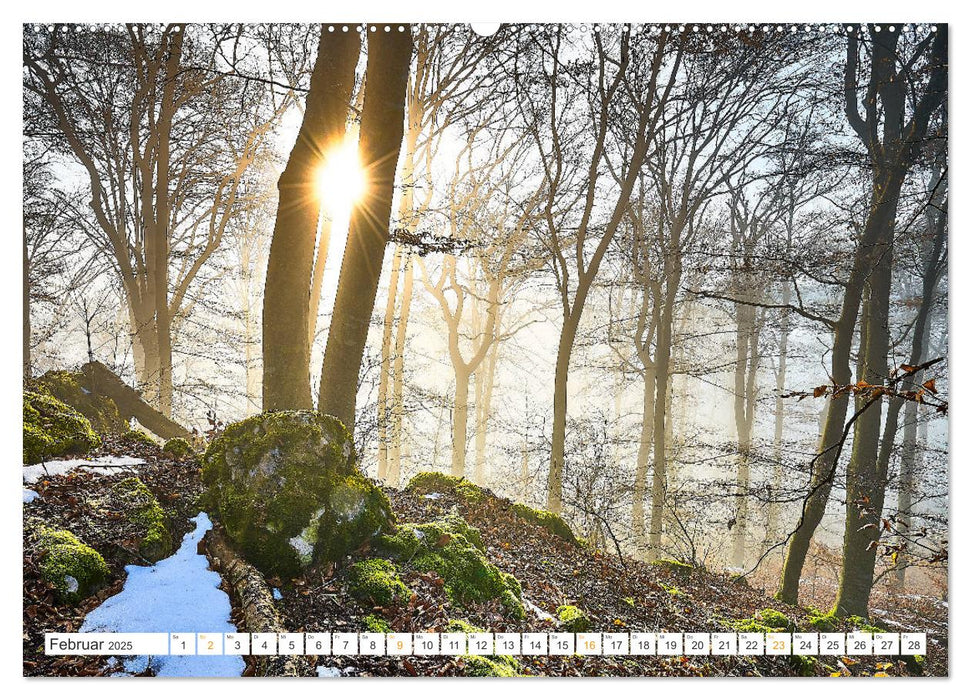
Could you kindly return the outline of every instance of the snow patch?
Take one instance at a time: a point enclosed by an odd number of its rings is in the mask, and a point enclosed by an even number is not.
[[[444,494],[437,492],[433,492],[427,494],[423,496],[424,499],[433,500],[437,500],[442,498]]]
[[[213,526],[205,512],[193,518],[196,528],[186,535],[177,553],[151,566],[126,566],[127,578],[121,592],[110,598],[88,614],[79,631],[88,632],[237,632],[236,626],[229,622],[231,607],[227,594],[219,588],[220,576],[209,569],[207,557],[197,552],[197,547],[204,534]],[[158,676],[181,677],[223,677],[240,676],[246,666],[241,656],[193,656],[129,657],[124,660],[124,670],[131,674],[143,671],[150,666]]]
[[[324,666],[320,666],[316,667],[316,677],[338,677],[342,676],[340,668],[336,667]]]
[[[124,456],[120,457],[110,456],[105,456],[92,459],[53,460],[35,465],[23,466],[23,483],[32,484],[43,478],[63,475],[77,469],[103,474],[113,474],[121,472],[132,467],[146,464],[143,459]]]
[[[554,620],[553,616],[543,610],[524,597],[522,600],[524,607],[535,615],[540,619],[545,620]]]
[[[29,489],[23,488],[23,503],[30,503],[41,496],[37,492]]]
[[[272,591],[272,595],[274,600],[282,600],[283,598],[281,591],[277,588],[273,588]]]

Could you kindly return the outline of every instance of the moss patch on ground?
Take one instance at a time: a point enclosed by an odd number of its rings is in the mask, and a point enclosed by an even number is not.
[[[363,618],[363,622],[368,632],[377,633],[392,633],[393,631],[387,621],[377,615],[369,614]]]
[[[562,605],[557,608],[556,613],[556,617],[560,621],[562,628],[570,632],[579,633],[590,631],[592,625],[591,621],[585,612],[576,606],[570,605]]]
[[[69,454],[84,454],[100,446],[101,442],[99,437],[93,430],[89,421],[77,411],[61,401],[51,396],[25,390],[23,397],[23,460],[25,464],[34,464],[44,460]]]
[[[732,619],[721,620],[725,626],[739,632],[762,633],[771,633],[793,631],[797,628],[784,613],[770,608],[766,608],[757,612],[752,618]]]
[[[395,602],[405,602],[411,597],[412,592],[399,577],[397,567],[393,562],[383,559],[373,558],[357,562],[350,567],[348,578],[350,594],[356,599],[362,602],[383,606],[390,605]]]
[[[167,525],[167,516],[156,498],[142,481],[136,477],[129,477],[117,483],[112,489],[112,497],[118,508],[132,512],[131,520],[139,529],[139,551],[142,556],[151,561],[156,561],[168,555],[172,549],[172,538]]]
[[[260,414],[231,425],[210,445],[204,456],[202,478],[207,488],[206,500],[246,558],[267,574],[291,576],[313,563],[338,561],[374,536],[392,531],[394,518],[387,496],[357,470],[356,456],[349,433],[338,419],[311,411],[279,411]]]
[[[554,535],[577,546],[581,544],[562,517],[549,511],[536,509],[521,503],[515,503],[512,507],[513,512],[522,519],[542,527]]]
[[[467,503],[477,503],[482,501],[487,495],[483,489],[462,477],[456,477],[437,472],[421,472],[411,479],[406,489],[420,494],[451,492]]]
[[[659,568],[672,575],[682,579],[687,579],[691,574],[693,570],[692,566],[683,562],[673,559],[658,559],[651,562],[651,565]]]
[[[55,586],[58,598],[63,602],[76,603],[92,593],[105,582],[109,573],[109,569],[104,559],[96,550],[79,540],[74,534],[67,530],[42,529],[38,538],[38,546],[41,551],[40,570],[42,577]]]
[[[193,450],[189,442],[184,438],[177,437],[167,440],[162,448],[164,452],[171,455],[176,458],[181,459],[193,454]]]
[[[501,572],[486,557],[480,534],[458,516],[449,516],[429,523],[401,525],[394,534],[383,536],[376,541],[378,549],[419,571],[435,571],[443,579],[445,591],[450,600],[460,605],[500,598],[512,618],[521,619],[525,617],[521,588],[515,577]]]
[[[112,399],[93,392],[84,386],[84,373],[64,370],[51,370],[29,383],[31,390],[52,396],[76,410],[89,421],[93,430],[100,434],[125,432],[127,424],[121,417],[116,404]]]

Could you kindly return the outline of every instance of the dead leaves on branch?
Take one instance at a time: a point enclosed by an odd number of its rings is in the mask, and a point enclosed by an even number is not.
[[[808,391],[794,391],[783,395],[782,398],[795,398],[800,401],[807,398],[817,399],[823,397],[835,398],[845,395],[849,395],[866,400],[874,399],[885,396],[932,407],[939,414],[946,415],[948,410],[948,402],[940,398],[936,385],[936,378],[930,378],[914,389],[898,389],[897,385],[907,378],[911,377],[930,366],[944,360],[939,358],[920,365],[901,364],[892,374],[887,384],[874,384],[861,380],[855,383],[843,385],[835,382],[818,386]]]

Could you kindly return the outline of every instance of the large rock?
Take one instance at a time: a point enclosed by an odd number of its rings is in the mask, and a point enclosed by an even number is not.
[[[25,464],[34,464],[50,458],[73,454],[84,454],[100,446],[100,438],[92,429],[90,422],[81,414],[66,404],[51,396],[30,391],[23,391],[23,460]]]
[[[123,432],[127,427],[127,422],[123,420],[114,401],[110,398],[94,392],[87,387],[84,373],[64,370],[50,370],[32,382],[32,388],[38,392],[48,394],[70,406],[87,418],[93,430],[101,434]]]
[[[377,534],[393,531],[393,515],[386,495],[358,471],[351,436],[339,420],[310,411],[285,411],[260,414],[233,424],[209,446],[203,459],[203,480],[208,489],[207,501],[242,554],[265,573],[289,576],[314,563],[337,561]]]

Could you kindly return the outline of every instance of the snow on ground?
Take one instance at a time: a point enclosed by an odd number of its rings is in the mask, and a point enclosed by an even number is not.
[[[43,463],[23,467],[23,483],[32,484],[42,478],[66,474],[75,469],[81,469],[104,474],[114,474],[125,470],[131,467],[146,464],[142,458],[106,456],[92,459],[53,460]]]
[[[80,632],[236,632],[236,626],[229,622],[231,607],[227,594],[219,589],[220,575],[208,569],[208,561],[204,555],[197,553],[197,545],[212,525],[207,513],[200,513],[194,520],[196,528],[184,537],[180,548],[176,553],[152,566],[126,566],[127,578],[121,591],[87,615]],[[150,664],[158,676],[191,677],[240,676],[246,666],[241,656],[191,656],[133,657],[125,660],[124,669],[131,673],[141,672]]]
[[[23,488],[23,503],[25,504],[30,503],[37,498],[39,498],[39,494],[35,491],[29,489]]]
[[[316,671],[317,677],[341,677],[341,669],[337,667],[323,666],[317,666]]]

